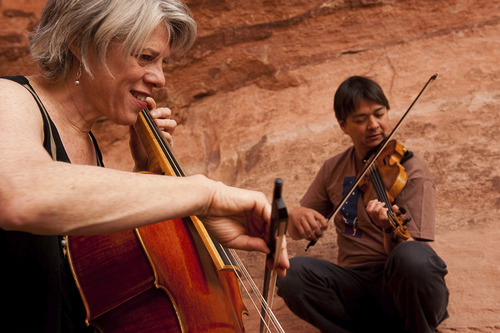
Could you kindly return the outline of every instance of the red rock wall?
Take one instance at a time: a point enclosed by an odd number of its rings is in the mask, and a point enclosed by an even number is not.
[[[248,1],[224,0],[189,0],[189,5],[199,25],[199,38],[192,51],[186,57],[172,60],[166,67],[167,87],[156,92],[158,102],[173,109],[179,124],[175,137],[175,149],[188,174],[201,173],[233,185],[264,191],[270,198],[274,177],[284,178],[284,198],[289,207],[295,206],[324,160],[346,148],[350,141],[338,128],[332,110],[332,94],[343,79],[354,74],[371,76],[382,85],[391,103],[391,119],[395,124],[431,75],[438,72],[438,79],[411,113],[398,133],[397,138],[426,160],[435,176],[437,189],[437,239],[434,246],[449,265],[450,317],[440,328],[441,332],[500,331],[499,313],[500,285],[498,278],[498,261],[500,257],[496,240],[500,234],[496,225],[500,209],[500,169],[497,165],[500,154],[498,106],[500,102],[500,2],[485,0],[347,1],[260,0]],[[27,55],[26,36],[37,20],[43,1],[27,0],[0,0],[0,75],[35,73],[36,69]],[[104,122],[97,124],[95,131],[100,140],[107,166],[129,170],[132,161],[127,156],[127,129]],[[277,314],[287,332],[300,332],[311,329],[291,314],[277,298]],[[335,237],[331,231],[306,254],[335,260]],[[261,277],[263,256],[242,253],[258,283]],[[290,255],[304,255],[305,242],[289,242]],[[251,316],[249,333],[256,327]]]
[[[26,0],[22,1],[0,0],[0,75],[13,75],[21,73],[36,73],[36,68],[28,54],[27,41],[28,32],[32,30],[38,20],[44,1]]]

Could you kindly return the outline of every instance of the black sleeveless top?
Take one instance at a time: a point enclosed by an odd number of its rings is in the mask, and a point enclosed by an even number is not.
[[[94,332],[94,329],[86,327],[84,322],[85,314],[82,302],[61,244],[62,236],[47,236],[15,231],[6,231],[0,228],[0,303],[2,307],[0,314],[0,331],[30,333],[67,333]],[[71,163],[54,124],[48,115],[42,103],[25,77],[21,76],[14,77],[4,77],[20,84],[30,91],[37,102],[44,122],[44,147],[54,160]],[[98,165],[102,166],[102,156],[94,137],[90,133],[97,153]]]

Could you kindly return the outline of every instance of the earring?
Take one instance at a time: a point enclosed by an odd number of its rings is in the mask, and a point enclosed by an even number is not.
[[[77,87],[80,83],[80,81],[79,81],[81,77],[82,71],[82,63],[80,62],[79,68],[78,68],[75,82],[74,82]]]

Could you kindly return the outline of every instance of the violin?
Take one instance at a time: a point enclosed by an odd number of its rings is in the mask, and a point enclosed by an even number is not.
[[[369,158],[365,163],[365,167],[364,168],[350,188],[344,195],[341,201],[333,212],[329,215],[327,223],[329,224],[339,212],[350,196],[362,181],[364,181],[366,175],[374,170],[373,165],[378,161],[379,157],[386,148],[389,143],[391,142],[396,132],[400,127],[403,121],[408,115],[410,111],[427,90],[437,77],[438,75],[434,73],[428,80],[417,96],[406,111],[388,136],[377,149]],[[401,229],[397,230],[395,228],[395,234],[405,237],[406,234],[404,226],[404,221],[400,224],[398,220],[394,225],[391,220],[391,225],[397,227],[401,225]],[[316,244],[317,240],[310,241],[305,250],[307,251],[310,247]],[[386,203],[386,206],[390,209],[391,205]],[[392,214],[396,217],[397,217],[397,214]],[[383,196],[382,191],[380,191]],[[402,214],[401,208],[400,210]]]
[[[366,207],[369,201],[376,199],[384,203],[388,209],[388,218],[394,231],[393,238],[407,240],[410,235],[405,225],[410,221],[410,218],[402,219],[402,215],[405,210],[401,207],[399,212],[395,213],[392,208],[395,199],[405,186],[408,176],[404,168],[401,163],[402,160],[408,158],[411,154],[404,145],[392,139],[381,152],[377,159],[369,170],[367,175],[362,178],[358,186],[363,194],[363,200]]]
[[[106,333],[111,332],[245,332],[243,317],[248,311],[243,303],[240,285],[244,286],[245,279],[255,294],[262,298],[250,276],[234,250],[224,248],[210,237],[203,224],[196,216],[161,222],[127,231],[107,235],[66,237],[66,253],[86,311],[86,324]],[[135,129],[148,154],[150,173],[181,177],[185,175],[170,146],[156,125],[148,110],[144,109],[140,113]],[[284,331],[271,312],[272,325],[279,331]]]

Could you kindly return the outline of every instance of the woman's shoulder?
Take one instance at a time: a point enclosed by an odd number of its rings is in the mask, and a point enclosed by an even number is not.
[[[32,95],[24,85],[29,84],[29,80],[23,76],[5,76],[0,78],[0,96],[2,96],[2,101],[8,101],[10,100],[19,102],[30,99],[33,99]]]
[[[0,80],[0,99],[2,102],[0,105],[0,114],[1,122],[6,126],[10,126],[17,122],[28,127],[32,124],[38,128],[42,123],[39,107],[34,97],[27,88],[22,85],[24,82],[29,82],[26,78],[15,81],[2,77]]]

